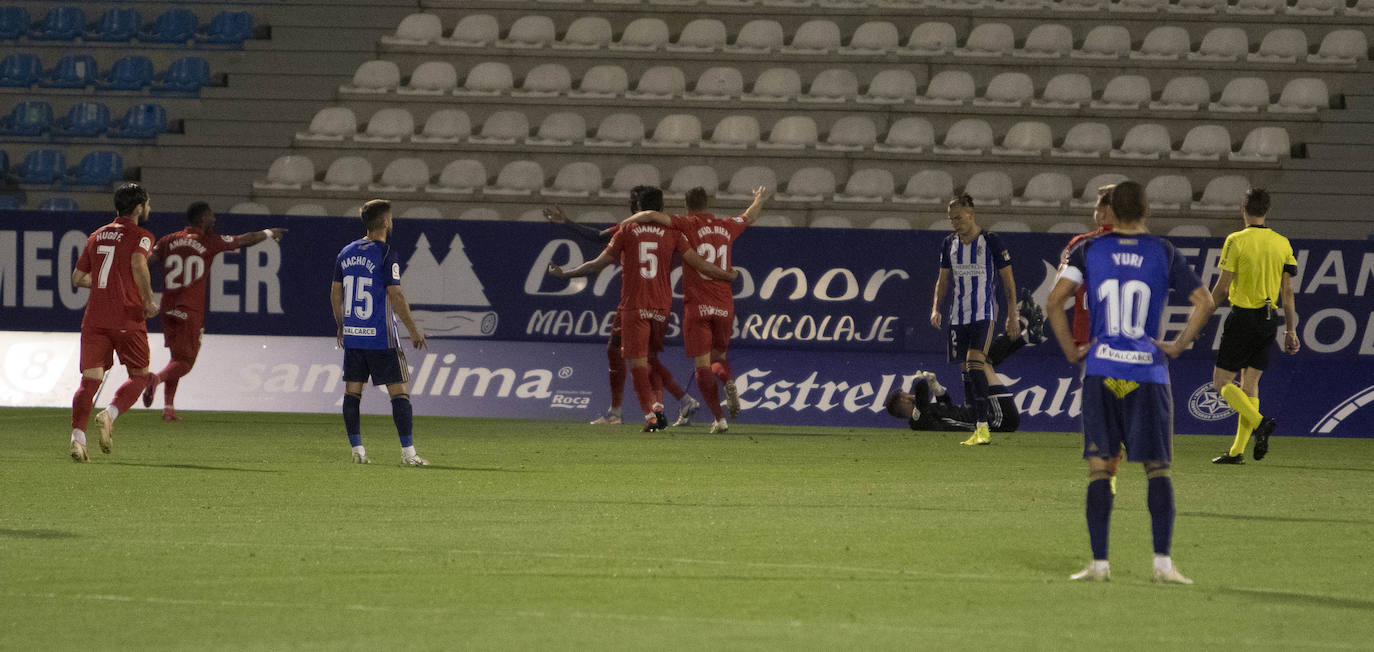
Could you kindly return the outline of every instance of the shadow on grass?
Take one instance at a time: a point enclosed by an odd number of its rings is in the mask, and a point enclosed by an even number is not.
[[[80,535],[71,532],[43,529],[28,529],[30,530],[16,529],[0,528],[0,537],[5,537],[23,539],[61,539],[76,538]]]
[[[1357,472],[1374,473],[1374,468],[1341,467],[1288,465],[1280,464],[1265,464],[1264,467],[1312,471],[1344,471]]]
[[[531,471],[516,469],[511,469],[496,467],[467,467],[431,464],[423,469],[428,470],[459,471],[466,472],[490,472],[513,473],[528,473]]]
[[[1261,589],[1251,589],[1235,587],[1220,587],[1215,590],[1220,593],[1242,596],[1248,598],[1291,605],[1297,605],[1332,608],[1341,608],[1374,611],[1374,600],[1363,599]]]
[[[1178,512],[1179,516],[1222,519],[1229,520],[1289,523],[1312,523],[1365,525],[1374,524],[1374,520],[1364,519],[1351,519],[1279,516],[1232,514],[1204,512]]]
[[[187,470],[234,472],[257,473],[267,473],[274,474],[283,473],[279,470],[265,469],[253,469],[234,467],[225,467],[191,464],[168,464],[125,462],[120,461],[118,462],[107,462],[107,464],[137,467],[160,468],[180,469]]]

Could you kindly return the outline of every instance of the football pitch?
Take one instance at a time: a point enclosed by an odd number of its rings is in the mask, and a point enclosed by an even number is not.
[[[92,464],[76,465],[67,456],[67,410],[0,409],[0,649],[1107,649],[1371,649],[1374,637],[1374,440],[1275,438],[1268,459],[1232,468],[1209,464],[1230,438],[1179,436],[1174,469],[1178,511],[1174,559],[1195,586],[1162,586],[1149,583],[1151,549],[1144,476],[1137,465],[1123,465],[1111,537],[1113,581],[1105,585],[1067,582],[1088,560],[1080,436],[1042,433],[994,435],[994,446],[959,447],[963,434],[867,429],[760,427],[738,422],[728,435],[711,436],[703,424],[662,434],[554,422],[417,418],[416,446],[435,466],[403,469],[389,417],[364,416],[364,436],[373,465],[352,465],[338,415],[183,413],[185,421],[166,425],[146,409],[119,418],[114,455],[101,455],[91,434]]]

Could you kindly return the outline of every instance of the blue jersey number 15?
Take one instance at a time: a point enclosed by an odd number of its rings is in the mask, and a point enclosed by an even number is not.
[[[368,277],[345,276],[343,280],[345,303],[344,317],[354,316],[362,320],[368,320],[373,314],[373,297],[370,291],[373,279]]]

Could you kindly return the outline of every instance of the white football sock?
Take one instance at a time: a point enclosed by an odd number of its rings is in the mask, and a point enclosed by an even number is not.
[[[77,442],[83,445],[86,445],[86,434],[83,430],[79,429],[73,429],[71,435],[71,441]]]
[[[352,446],[352,452],[360,456],[366,457],[364,445]]]
[[[114,421],[119,415],[119,410],[115,406],[111,405],[104,410],[109,413],[111,421]]]
[[[1106,560],[1092,560],[1090,568],[1095,572],[1104,572],[1109,570],[1109,562]]]
[[[402,453],[404,459],[408,459],[416,456],[416,451],[414,445],[410,446],[402,447]]]
[[[1173,569],[1172,561],[1170,556],[1158,555],[1153,556],[1153,567],[1156,572],[1167,573]]]

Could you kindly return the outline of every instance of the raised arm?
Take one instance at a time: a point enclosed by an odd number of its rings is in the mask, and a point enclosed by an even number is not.
[[[753,201],[743,214],[742,216],[751,227],[760,215],[764,204],[769,195],[768,189],[762,185],[753,189],[754,197]]]
[[[388,299],[394,312],[401,320],[407,329],[413,346],[417,350],[424,349],[426,345],[426,337],[423,331],[414,322],[407,302],[400,285],[389,285],[387,289]]]
[[[1190,293],[1189,298],[1192,308],[1184,328],[1172,342],[1157,342],[1158,346],[1171,358],[1175,358],[1188,348],[1205,325],[1215,309],[1213,294],[1209,292],[1203,287],[1199,286]]]
[[[1078,363],[1085,357],[1088,349],[1087,345],[1079,346],[1075,343],[1064,306],[1065,302],[1072,298],[1080,285],[1075,280],[1060,277],[1057,281],[1047,300],[1047,317],[1057,342],[1066,358],[1073,363]]]
[[[545,207],[542,212],[546,219],[554,223],[559,224],[577,236],[592,242],[608,242],[614,233],[612,229],[599,230],[593,227],[576,223],[568,219],[561,206],[555,204]]]
[[[144,312],[146,317],[150,318],[158,314],[159,308],[152,291],[151,284],[151,276],[149,270],[147,257],[141,253],[134,253],[131,258],[131,270],[134,282],[144,303]]]
[[[1006,295],[1007,314],[1005,327],[1008,338],[1014,341],[1020,337],[1020,317],[1018,307],[1016,286],[1011,266],[1007,265],[999,270],[1002,286]]]
[[[1285,326],[1284,351],[1290,354],[1296,354],[1301,348],[1300,339],[1297,332],[1298,318],[1295,303],[1294,291],[1292,287],[1292,281],[1293,277],[1289,272],[1285,271],[1281,279],[1281,302],[1285,317],[1284,328]]]
[[[942,314],[940,310],[946,295],[949,289],[951,274],[951,270],[947,268],[941,268],[935,287],[932,307],[930,315],[930,322],[933,327],[940,328],[942,324]]]
[[[672,226],[672,221],[670,216],[660,211],[647,210],[639,212],[625,219],[621,224],[630,223],[656,223],[665,226]]]
[[[586,276],[598,272],[613,262],[614,258],[610,253],[603,251],[599,256],[576,267],[565,271],[561,266],[550,264],[547,271],[548,275],[562,278],[579,277]]]
[[[708,261],[691,249],[683,249],[681,255],[684,262],[703,274],[713,279],[727,282],[732,281],[738,276],[738,271],[734,269],[727,271]]]
[[[254,231],[241,234],[234,237],[240,247],[249,247],[264,241],[269,237],[278,242],[280,242],[284,233],[288,230],[284,228],[272,228],[259,231]]]

